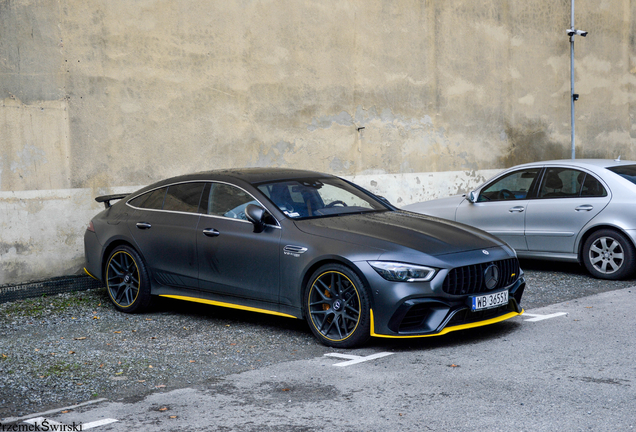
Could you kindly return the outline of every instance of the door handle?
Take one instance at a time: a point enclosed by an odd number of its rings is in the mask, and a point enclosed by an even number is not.
[[[520,213],[524,211],[526,209],[522,206],[516,206],[509,209],[509,212],[513,213],[514,212],[518,212]]]
[[[593,210],[593,206],[591,205],[582,205],[575,208],[576,211],[589,211]]]
[[[137,228],[142,229],[147,229],[151,228],[152,225],[150,223],[144,222],[139,222],[136,224]]]
[[[220,235],[220,233],[218,230],[211,228],[207,228],[203,230],[203,234],[209,237],[216,237]]]

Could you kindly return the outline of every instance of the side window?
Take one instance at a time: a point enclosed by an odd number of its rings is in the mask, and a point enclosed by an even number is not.
[[[217,216],[246,220],[245,212],[245,208],[249,204],[259,204],[251,195],[239,188],[230,185],[219,183],[211,183],[209,190],[209,194],[207,198],[207,214]]]
[[[158,210],[162,209],[164,201],[166,195],[167,187],[165,188],[161,188],[144,194],[140,196],[135,198],[129,202],[132,206],[140,208],[149,209],[154,209]]]
[[[548,168],[541,184],[541,189],[539,192],[539,198],[569,198],[579,196],[579,192],[581,189],[581,180],[586,177],[584,172],[567,168]]]
[[[163,210],[179,211],[182,212],[197,213],[199,208],[199,203],[205,183],[183,183],[181,184],[173,185],[169,186],[166,195]]]
[[[315,187],[303,185],[297,181],[290,181],[266,185],[262,185],[258,188],[284,213],[290,217],[303,217],[312,216],[314,211],[324,208],[324,204]]]
[[[509,200],[518,200],[527,198],[529,192],[540,170],[539,168],[532,168],[513,172],[485,187],[481,192],[478,198],[478,202]]]
[[[551,168],[547,170],[540,189],[539,198],[564,198],[584,196],[585,197],[598,197],[607,196],[607,192],[599,181],[593,176],[582,171],[565,168]]]
[[[583,185],[580,196],[585,197],[605,197],[608,195],[606,190],[597,178],[589,174],[586,174],[584,180],[582,181]]]
[[[150,194],[146,193],[146,194],[141,195],[129,201],[128,203],[132,206],[140,208],[142,207],[144,202],[146,201]]]

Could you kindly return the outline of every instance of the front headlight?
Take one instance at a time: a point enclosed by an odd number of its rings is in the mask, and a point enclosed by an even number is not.
[[[412,264],[394,262],[374,261],[369,261],[369,263],[373,269],[377,271],[386,280],[398,282],[407,282],[430,281],[436,273],[436,269],[424,266],[420,266]]]

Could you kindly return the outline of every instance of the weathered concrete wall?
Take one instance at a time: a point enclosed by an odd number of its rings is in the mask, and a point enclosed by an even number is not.
[[[8,192],[0,192],[0,284],[20,282],[76,273],[82,269],[84,260],[83,235],[91,218],[104,208],[93,200],[96,191],[91,189],[58,189],[56,190],[39,190]],[[99,191],[100,194],[127,192],[129,188],[117,188]]]
[[[181,173],[236,166],[288,166],[316,169],[365,181],[364,186],[390,192],[399,205],[471,187],[482,174],[529,160],[570,157],[569,44],[565,31],[570,21],[570,1],[526,0],[394,0],[242,0],[229,2],[217,0],[0,0],[0,244],[0,284],[57,275],[81,264],[81,237],[97,190],[146,184],[161,178]],[[577,0],[576,21],[590,36],[576,39],[577,117],[577,157],[636,157],[635,140],[636,59],[633,36],[636,0]],[[23,193],[35,202],[57,195],[55,209],[12,202]],[[36,225],[40,218],[54,218],[58,234],[43,238]],[[65,251],[56,256],[40,252],[45,249]],[[13,211],[26,212],[17,221]]]

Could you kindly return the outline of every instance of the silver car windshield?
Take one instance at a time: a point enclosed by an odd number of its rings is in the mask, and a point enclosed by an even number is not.
[[[323,217],[347,214],[388,210],[387,206],[374,198],[339,178],[322,178],[320,179],[298,179],[262,184],[257,187],[265,195],[287,216],[294,219]]]

